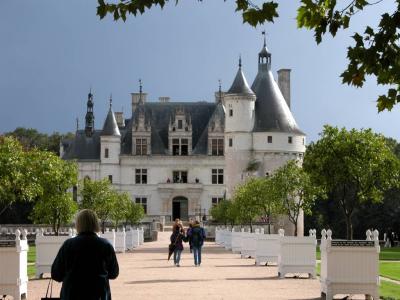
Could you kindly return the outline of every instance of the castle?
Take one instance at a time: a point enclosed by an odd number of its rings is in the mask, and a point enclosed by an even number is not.
[[[225,93],[220,90],[215,93],[215,102],[173,102],[167,97],[161,97],[158,102],[147,101],[147,94],[143,92],[141,84],[139,93],[132,93],[132,115],[126,120],[121,112],[113,112],[111,98],[109,110],[101,130],[94,129],[93,95],[89,92],[84,130],[77,130],[74,140],[64,140],[61,145],[61,158],[69,160],[76,160],[79,167],[79,178],[101,179],[108,178],[116,189],[128,192],[136,203],[142,204],[149,219],[164,217],[168,220],[179,218],[186,220],[191,217],[207,215],[210,208],[225,198],[230,199],[236,185],[242,182],[249,176],[267,176],[290,159],[296,159],[302,161],[305,150],[305,135],[298,126],[290,110],[290,69],[282,69],[278,71],[278,83],[275,82],[271,69],[271,54],[264,43],[258,55],[258,73],[250,88],[242,70],[241,62],[231,87]],[[298,232],[301,236],[303,231],[302,219],[299,221]],[[288,227],[288,223],[278,225]]]

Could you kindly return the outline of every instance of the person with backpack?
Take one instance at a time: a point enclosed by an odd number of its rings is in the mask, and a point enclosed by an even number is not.
[[[173,227],[173,232],[170,238],[171,244],[175,245],[174,246],[174,263],[176,267],[180,267],[180,264],[181,254],[183,250],[183,245],[182,241],[185,236],[183,227],[179,219],[177,219]]]
[[[205,238],[206,237],[204,228],[201,227],[199,221],[195,221],[192,227],[192,228],[188,234],[190,242],[191,242],[193,254],[194,254],[194,262],[195,266],[200,266],[201,264],[201,252],[202,248]]]

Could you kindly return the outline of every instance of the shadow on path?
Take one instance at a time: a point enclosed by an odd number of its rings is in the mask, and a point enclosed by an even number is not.
[[[158,279],[154,280],[145,280],[133,281],[125,282],[125,284],[143,284],[162,283],[170,283],[189,282],[201,282],[214,281],[211,279]]]

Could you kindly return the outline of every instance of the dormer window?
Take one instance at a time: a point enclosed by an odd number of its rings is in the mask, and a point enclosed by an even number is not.
[[[185,138],[181,138],[183,139],[172,139],[172,154],[175,156],[180,156],[178,155],[187,156],[189,153],[189,140]]]
[[[178,120],[178,129],[183,129],[183,120]]]
[[[147,155],[147,139],[145,138],[137,138],[136,140],[135,138],[136,148],[136,155]]]
[[[289,136],[288,139],[288,143],[291,144],[292,144],[293,140],[292,136]]]
[[[109,150],[110,149],[106,148],[105,147],[104,158],[109,158]]]

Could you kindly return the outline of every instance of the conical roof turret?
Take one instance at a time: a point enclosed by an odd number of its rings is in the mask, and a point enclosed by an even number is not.
[[[304,134],[300,129],[295,120],[275,80],[271,71],[271,54],[268,50],[264,38],[264,45],[259,55],[259,62],[258,73],[251,87],[251,89],[256,93],[255,112],[255,120],[253,132],[283,132],[299,134]]]
[[[240,59],[239,57],[239,68],[236,75],[234,80],[230,88],[227,92],[229,94],[249,94],[254,95],[254,93],[251,88],[250,88],[244,75],[242,71],[241,57]]]
[[[114,113],[112,109],[112,99],[110,96],[110,105],[108,113],[105,121],[104,124],[101,135],[104,136],[121,136],[115,117]]]

